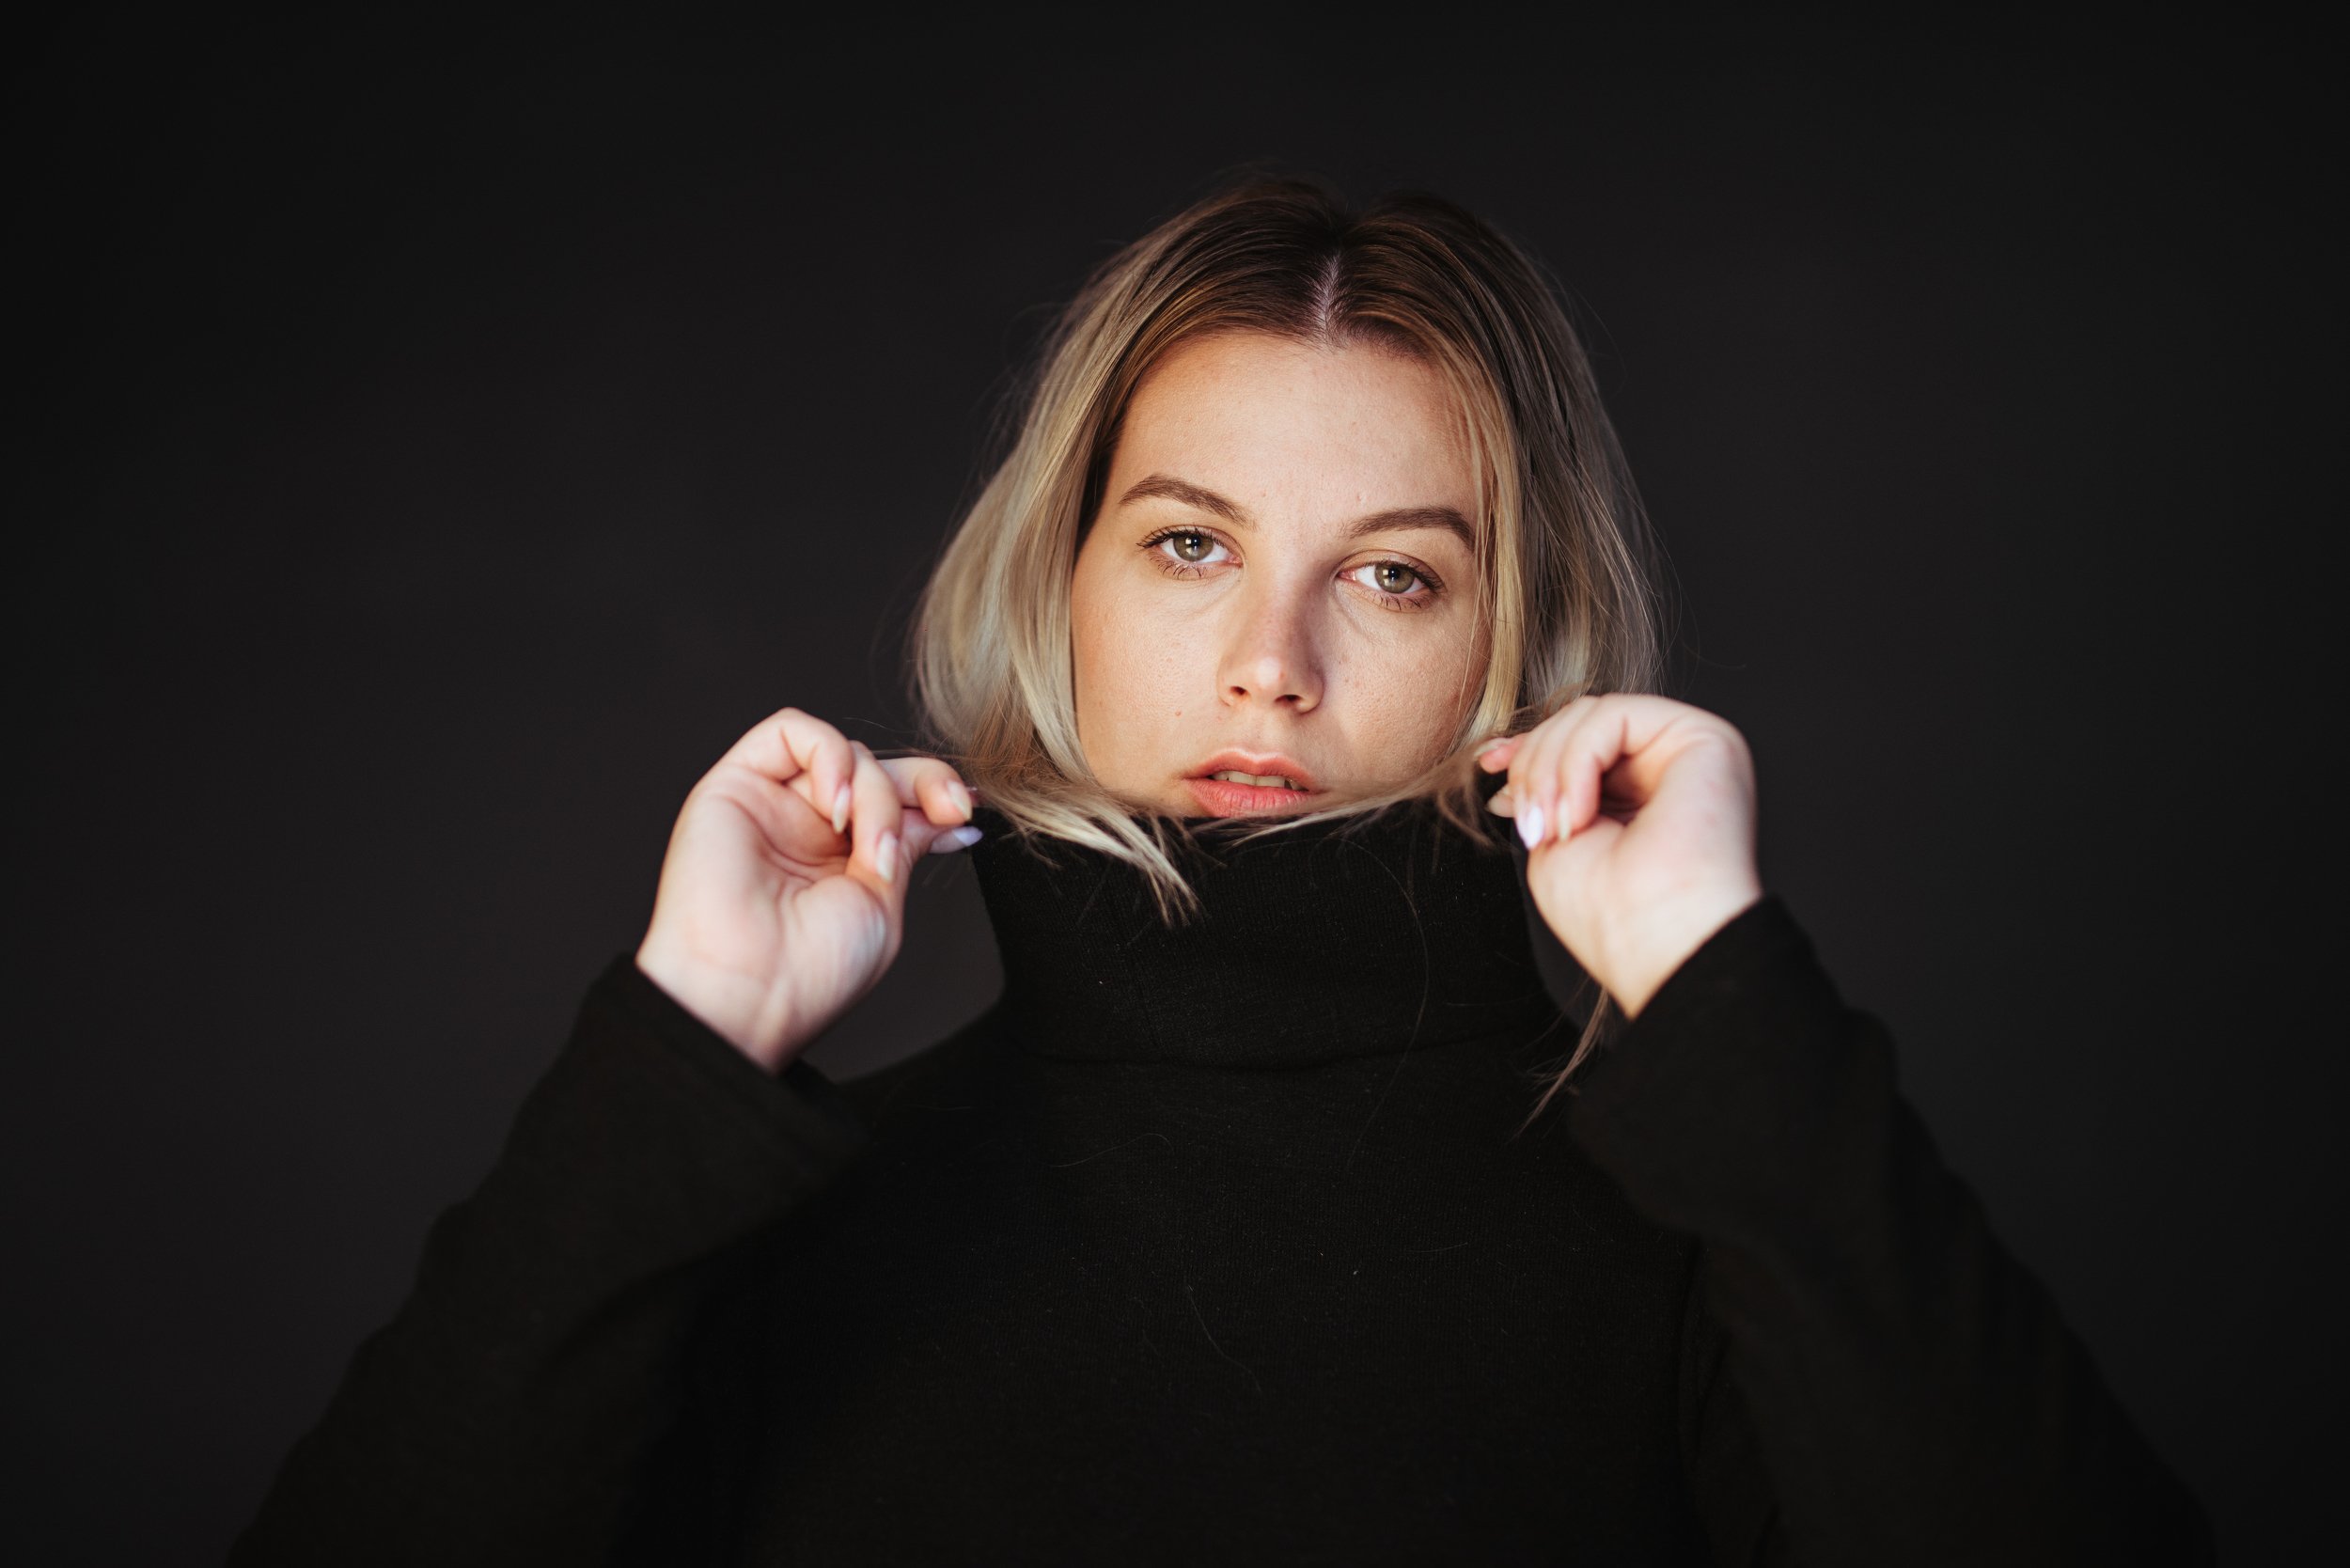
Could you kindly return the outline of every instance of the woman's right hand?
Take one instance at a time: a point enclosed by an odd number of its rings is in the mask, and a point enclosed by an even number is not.
[[[970,792],[950,764],[930,756],[882,760],[821,719],[788,707],[747,732],[691,790],[669,839],[650,928],[634,957],[642,972],[713,1029],[767,1070],[779,1071],[877,981],[900,950],[908,872],[916,855],[976,842]]]

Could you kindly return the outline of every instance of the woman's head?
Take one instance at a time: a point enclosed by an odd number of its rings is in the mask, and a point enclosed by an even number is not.
[[[1132,396],[1108,463],[1105,487],[1079,543],[1071,596],[1074,699],[1080,746],[1094,778],[1121,800],[1175,816],[1277,815],[1383,793],[1414,778],[1444,758],[1484,688],[1491,637],[1479,594],[1478,484],[1456,400],[1433,366],[1375,341],[1332,342],[1235,330],[1191,338],[1152,366]],[[1234,772],[1285,780],[1270,790],[1211,776]]]
[[[1473,744],[1532,722],[1585,690],[1652,690],[1662,662],[1653,545],[1582,351],[1555,296],[1522,252],[1465,212],[1433,196],[1393,196],[1355,213],[1307,181],[1254,179],[1208,198],[1122,250],[1093,275],[1049,337],[1010,447],[932,573],[916,626],[916,682],[928,744],[953,759],[1012,824],[1135,859],[1181,900],[1159,832],[1174,819],[1239,813],[1306,822],[1431,795],[1465,824],[1477,822]],[[1312,790],[1294,799],[1189,782],[1222,770],[1304,774]]]

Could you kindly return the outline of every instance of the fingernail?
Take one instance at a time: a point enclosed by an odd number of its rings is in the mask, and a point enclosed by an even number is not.
[[[883,834],[875,848],[879,873],[884,882],[894,882],[897,871],[897,865],[900,843],[898,835],[894,832]]]
[[[1481,760],[1496,749],[1508,744],[1511,737],[1496,737],[1480,745],[1475,752],[1476,759]]]
[[[957,781],[950,784],[950,792],[966,819],[971,815],[973,808],[972,793],[963,783]]]
[[[831,824],[833,831],[838,835],[843,831],[849,820],[852,797],[851,786],[844,782],[838,789],[833,804]]]
[[[929,853],[935,855],[951,853],[966,848],[975,843],[983,836],[982,830],[975,825],[964,824],[942,833],[932,841]]]
[[[1511,817],[1514,811],[1514,799],[1506,784],[1486,801],[1486,808],[1494,814],[1505,817]]]
[[[1545,824],[1543,811],[1539,804],[1531,804],[1516,819],[1520,836],[1527,848],[1532,851],[1541,841]]]

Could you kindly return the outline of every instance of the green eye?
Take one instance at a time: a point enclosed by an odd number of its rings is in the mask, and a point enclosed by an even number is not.
[[[1418,579],[1418,573],[1411,568],[1396,562],[1381,562],[1373,566],[1375,583],[1382,590],[1399,593],[1406,591]]]
[[[1173,546],[1176,557],[1188,563],[1196,563],[1204,557],[1213,547],[1213,541],[1205,535],[1193,530],[1170,535],[1168,541]]]

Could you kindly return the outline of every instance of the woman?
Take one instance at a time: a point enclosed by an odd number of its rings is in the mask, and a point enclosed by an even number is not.
[[[1349,212],[1310,184],[1255,180],[1195,206],[1107,263],[1048,342],[1013,447],[938,563],[918,619],[916,666],[928,753],[884,759],[796,708],[755,727],[695,786],[676,823],[643,945],[606,969],[482,1189],[435,1226],[411,1300],[366,1346],[240,1545],[237,1561],[1206,1561],[1982,1562],[2208,1560],[2206,1527],[1896,1093],[1885,1031],[1843,1004],[1755,865],[1755,776],[1735,728],[1660,694],[1651,543],[1575,337],[1530,262],[1469,214],[1420,196]],[[1007,971],[999,1003],[951,1039],[872,1077],[834,1086],[801,1053],[891,967],[915,857],[971,848]],[[1574,1049],[1533,963],[1527,904],[1601,989]]]

